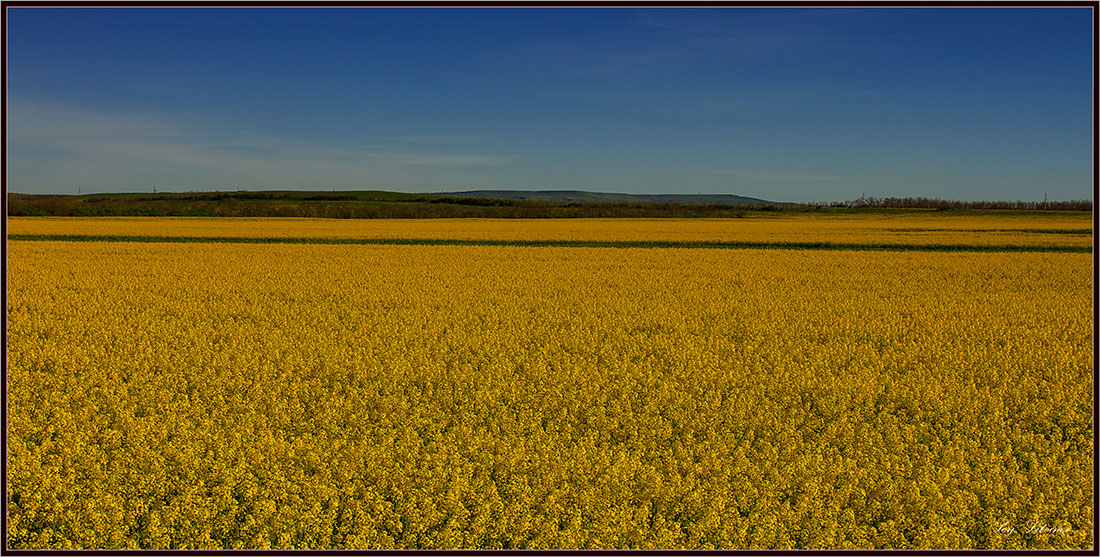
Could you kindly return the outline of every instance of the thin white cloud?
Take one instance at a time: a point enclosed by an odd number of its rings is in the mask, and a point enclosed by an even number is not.
[[[829,9],[831,17],[823,18],[819,10],[767,10],[733,7],[676,10],[662,9],[640,9],[621,12],[629,15],[622,24],[588,36],[572,36],[568,42],[548,41],[535,37],[504,56],[521,68],[538,72],[548,71],[561,75],[594,78],[616,78],[643,73],[658,67],[669,68],[724,64],[747,59],[780,59],[827,47],[842,39],[864,38],[876,25],[877,15],[866,11]]]
[[[485,139],[475,135],[421,134],[420,134],[418,135],[409,135],[385,137],[380,140],[389,143],[414,144],[447,145],[471,144]]]
[[[441,178],[434,169],[497,167],[513,161],[515,157],[493,154],[445,152],[449,142],[402,142],[337,145],[275,137],[241,131],[188,115],[113,113],[46,104],[13,102],[8,105],[8,184],[12,191],[67,193],[81,183],[87,191],[125,190],[173,183],[184,190],[235,185],[252,188],[321,187],[410,187]]]
[[[740,176],[751,178],[766,180],[783,181],[805,181],[828,182],[846,179],[842,176],[818,175],[768,171],[752,171],[728,169],[720,169],[715,171],[720,174]]]
[[[497,166],[506,164],[514,158],[510,156],[488,155],[466,155],[397,152],[393,153],[371,153],[366,155],[369,160],[381,163],[412,166]]]

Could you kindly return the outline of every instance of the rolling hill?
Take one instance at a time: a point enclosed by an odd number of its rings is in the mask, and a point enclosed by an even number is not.
[[[560,202],[603,203],[672,203],[686,205],[721,205],[742,206],[791,205],[791,203],[769,201],[756,198],[727,194],[636,194],[593,192],[574,190],[543,190],[535,191],[513,190],[474,190],[442,194],[460,197],[553,201]]]
[[[354,218],[543,218],[628,217],[639,218],[662,217],[741,217],[746,211],[775,210],[779,204],[736,196],[673,196],[578,192],[477,191],[456,193],[406,193],[382,191],[305,191],[283,190],[253,191],[240,190],[207,192],[109,193],[75,195],[41,195],[18,193],[8,193],[8,216],[224,216]]]

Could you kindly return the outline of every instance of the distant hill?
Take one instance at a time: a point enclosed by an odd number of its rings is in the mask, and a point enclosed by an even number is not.
[[[593,192],[574,190],[544,190],[534,191],[512,190],[471,190],[441,194],[459,197],[470,197],[500,199],[532,200],[579,203],[673,203],[686,205],[775,206],[784,205],[792,205],[792,203],[768,201],[761,199],[729,194],[636,194]]]
[[[580,192],[560,192],[486,191],[455,193],[405,193],[381,191],[303,191],[281,190],[255,191],[240,190],[207,192],[113,193],[74,195],[42,195],[8,193],[8,216],[202,216],[368,218],[571,218],[742,217],[748,213],[793,209],[798,207],[783,207],[761,200],[736,196],[673,196]]]

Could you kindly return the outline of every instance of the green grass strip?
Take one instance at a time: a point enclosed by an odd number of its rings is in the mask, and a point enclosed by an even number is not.
[[[153,243],[218,243],[241,244],[311,244],[334,245],[425,245],[538,247],[637,248],[699,248],[722,249],[777,249],[800,250],[981,252],[1039,252],[1092,253],[1092,246],[985,245],[866,243],[738,241],[660,241],[566,240],[501,240],[414,238],[321,238],[253,237],[173,236],[18,234],[8,234],[8,241],[120,242]]]

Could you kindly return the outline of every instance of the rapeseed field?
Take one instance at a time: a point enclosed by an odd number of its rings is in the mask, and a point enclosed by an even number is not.
[[[825,250],[451,245],[236,244],[25,239],[7,243],[7,548],[374,548],[1092,548],[1093,291],[1091,254],[1054,252]],[[1088,220],[890,219],[844,221],[775,219],[741,228],[732,221],[497,222],[360,222],[186,219],[9,219],[9,233],[327,237],[677,240],[779,238],[784,234],[853,242],[893,233],[897,242],[954,242],[969,246],[1091,244]]]
[[[186,236],[195,237],[482,240],[511,242],[566,241],[624,242],[637,241],[708,242],[811,242],[994,246],[1001,245],[1087,248],[1092,245],[1091,215],[1083,213],[1013,214],[978,217],[931,211],[917,211],[883,216],[871,214],[833,215],[797,214],[774,217],[719,219],[554,219],[534,220],[508,219],[429,219],[367,220],[169,217],[123,217],[101,218],[75,217],[13,218],[8,223],[10,234],[59,234],[175,237]]]

